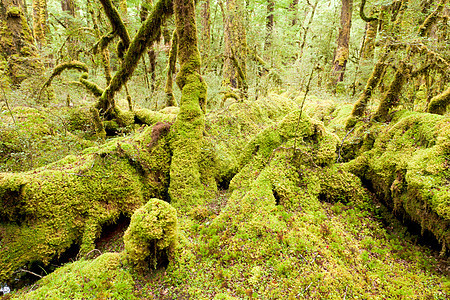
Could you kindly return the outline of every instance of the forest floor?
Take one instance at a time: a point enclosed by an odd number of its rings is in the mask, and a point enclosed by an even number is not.
[[[346,138],[345,121],[352,108],[351,104],[309,96],[299,120],[299,113],[302,97],[286,95],[271,94],[266,98],[251,102],[226,102],[223,108],[207,113],[205,137],[214,145],[219,166],[218,187],[201,205],[178,211],[178,234],[175,251],[167,262],[156,262],[147,271],[135,270],[126,263],[123,236],[130,223],[130,215],[120,214],[111,224],[103,226],[101,236],[94,241],[96,250],[80,258],[73,249],[49,264],[35,263],[22,267],[30,272],[15,273],[16,278],[27,285],[6,295],[1,299],[323,299],[448,299],[450,295],[450,267],[444,241],[448,234],[448,216],[441,217],[444,233],[421,229],[420,222],[427,223],[396,209],[389,199],[379,198],[383,180],[375,181],[377,167],[368,165],[375,173],[362,177],[355,161],[366,152],[361,132],[373,130],[364,125]],[[95,140],[93,127],[73,123],[82,113],[77,109],[61,108],[53,109],[15,107],[11,110],[4,108],[1,114],[0,172],[23,172],[47,165],[68,155],[79,157],[94,146],[103,149],[102,142]],[[403,121],[401,117],[376,129],[375,140]],[[122,134],[131,139],[141,131],[132,131]],[[44,277],[36,282],[31,272]],[[342,161],[336,164],[338,153]],[[374,153],[374,160],[382,156]]]

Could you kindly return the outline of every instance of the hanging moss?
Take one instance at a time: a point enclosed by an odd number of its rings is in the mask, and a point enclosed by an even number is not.
[[[438,95],[432,98],[428,106],[428,112],[430,113],[439,114],[443,115],[446,112],[448,104],[450,104],[450,87],[445,90],[445,91]]]

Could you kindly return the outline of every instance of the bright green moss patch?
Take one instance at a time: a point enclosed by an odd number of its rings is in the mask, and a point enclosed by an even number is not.
[[[83,140],[67,131],[77,128],[89,131],[88,127],[80,128],[69,123],[66,128],[60,119],[55,117],[53,111],[40,111],[33,108],[21,107],[17,107],[12,110],[13,119],[9,111],[3,111],[0,115],[0,171],[24,171],[39,167],[55,161],[62,158],[67,155],[80,153],[84,148],[94,146],[96,144],[90,141]],[[80,121],[77,124],[81,126]]]

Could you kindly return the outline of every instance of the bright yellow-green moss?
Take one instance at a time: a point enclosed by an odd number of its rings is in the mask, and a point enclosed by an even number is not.
[[[82,254],[95,248],[95,241],[101,232],[101,227],[114,221],[122,214],[129,216],[148,199],[152,197],[163,197],[166,193],[169,181],[170,154],[165,135],[160,136],[157,144],[151,147],[151,127],[132,139],[113,140],[101,147],[86,149],[84,156],[69,156],[62,160],[45,167],[24,173],[0,173],[0,202],[2,206],[0,230],[2,245],[0,252],[0,281],[7,280],[17,268],[34,261],[46,264],[74,243],[80,245]]]
[[[130,225],[125,233],[124,238],[125,248],[127,257],[136,268],[142,270],[155,269],[162,257],[166,259],[173,258],[174,253],[177,242],[177,221],[176,210],[168,203],[158,199],[150,199],[147,203],[133,214]]]
[[[450,243],[450,189],[448,189],[450,144],[449,140],[450,132],[449,119],[441,116],[423,113],[416,113],[401,111],[396,114],[390,125],[380,132],[374,140],[373,149],[364,153],[359,157],[347,165],[349,169],[360,177],[371,182],[377,195],[396,211],[405,215],[421,225],[423,230],[428,230],[433,233],[442,245],[444,253]]]
[[[27,294],[19,294],[14,296],[13,299],[108,299],[119,299],[123,300],[134,299],[138,299],[133,295],[134,285],[134,280],[128,271],[123,268],[123,259],[121,254],[117,253],[106,253],[91,261],[81,260],[67,265],[57,270],[36,283],[35,289]]]

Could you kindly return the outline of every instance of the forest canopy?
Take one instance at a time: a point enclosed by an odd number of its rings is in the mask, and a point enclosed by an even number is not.
[[[0,289],[4,299],[304,299],[388,298],[403,299],[448,299],[450,290],[448,257],[450,244],[450,30],[450,5],[448,0],[329,0],[214,0],[58,0],[0,0]]]

